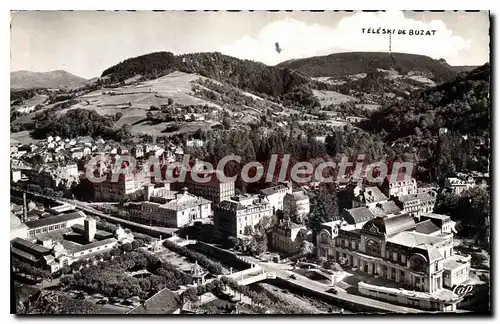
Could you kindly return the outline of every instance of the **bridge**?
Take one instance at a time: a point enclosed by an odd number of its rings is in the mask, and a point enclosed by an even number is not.
[[[225,277],[231,278],[237,281],[240,286],[250,285],[264,280],[271,279],[276,279],[276,274],[271,272],[266,272],[264,268],[263,268],[258,265],[252,263],[251,268],[247,269],[227,275]],[[223,275],[219,275],[218,278],[225,276]]]

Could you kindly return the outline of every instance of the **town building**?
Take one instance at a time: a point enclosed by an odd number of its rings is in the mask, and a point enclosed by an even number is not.
[[[27,237],[30,238],[34,238],[40,234],[48,233],[73,226],[74,225],[79,224],[83,225],[86,215],[81,211],[77,211],[79,212],[75,212],[57,215],[26,222],[25,224],[28,228]]]
[[[290,194],[292,191],[292,187],[290,182],[286,184],[280,184],[275,186],[260,190],[260,194],[265,195],[268,200],[274,213],[279,210],[283,210],[283,204],[284,198],[286,194]]]
[[[145,185],[144,184],[143,192],[143,196],[145,201],[149,201],[150,199],[155,197],[166,198],[171,197],[173,192],[172,192],[170,187],[170,183],[165,181],[166,182],[156,183],[152,183]]]
[[[352,219],[324,223],[317,237],[318,257],[325,258],[332,258],[341,264],[368,275],[379,278],[380,285],[361,283],[357,286],[360,293],[386,300],[393,301],[430,310],[453,311],[461,299],[450,290],[455,285],[463,282],[468,279],[468,269],[470,269],[470,257],[454,254],[453,245],[453,234],[434,229],[418,225],[411,215],[404,213],[392,216],[364,217],[364,223],[354,223]]]
[[[215,204],[228,199],[235,195],[235,181],[230,181],[222,182],[217,173],[217,171],[206,173],[200,172],[202,171],[197,172],[197,176],[202,179],[205,178],[210,177],[210,180],[206,182],[195,181],[191,175],[191,171],[187,171],[186,174],[185,182],[180,182],[176,183],[176,187],[181,187],[185,186],[194,195],[202,197],[211,201]]]
[[[308,232],[305,226],[301,224],[296,224],[288,220],[281,220],[281,222],[274,227],[271,234],[272,238],[270,243],[272,249],[279,252],[287,254],[296,254],[300,252],[302,242],[306,240]]]
[[[390,198],[395,197],[400,197],[398,196],[417,194],[417,185],[416,181],[413,177],[407,176],[403,173],[399,173],[397,176],[389,175],[385,177],[382,183],[381,190],[384,194]]]
[[[397,205],[404,210],[405,213],[407,213],[416,218],[419,219],[421,214],[426,213],[432,213],[436,202],[435,192],[425,192],[408,195],[399,196],[395,200]]]
[[[462,193],[463,192],[475,186],[475,182],[473,178],[474,177],[468,176],[470,177],[461,177],[463,178],[454,177],[446,178],[444,184],[445,189],[449,190],[453,193],[457,195],[461,195]]]
[[[97,201],[118,201],[122,199],[127,195],[142,191],[145,185],[149,185],[151,181],[150,177],[141,172],[137,172],[124,174],[120,174],[116,177],[116,181],[114,181],[112,172],[108,172],[105,180],[99,183],[93,183],[94,191],[94,199]]]
[[[142,145],[135,145],[131,150],[131,154],[135,159],[144,157],[145,153],[144,146]]]
[[[421,222],[416,224],[418,225],[423,222],[429,221],[439,228],[442,233],[456,233],[455,226],[455,222],[451,220],[450,216],[446,215],[439,214],[433,213],[423,213],[420,218]]]
[[[82,259],[87,260],[92,258],[96,261],[102,258],[102,253],[110,250],[119,244],[131,243],[134,239],[133,233],[127,233],[120,227],[117,228],[114,234],[96,229],[96,221],[92,218],[86,218],[83,224],[75,224],[71,226],[64,226],[56,230],[35,235],[35,237],[22,238],[18,237],[11,240],[11,252],[13,257],[37,267],[48,269],[51,273],[55,273],[61,270],[64,266],[68,266],[77,261]]]
[[[352,208],[362,207],[365,206],[369,208],[375,207],[377,204],[381,204],[386,202],[390,199],[386,195],[382,193],[378,187],[373,186],[369,186],[364,188],[358,188],[356,187],[353,189],[354,197]]]
[[[211,201],[191,194],[185,189],[180,192],[172,192],[171,198],[161,197],[150,197],[151,201],[147,201],[139,203],[133,203],[129,204],[129,208],[131,216],[130,220],[154,226],[177,228],[188,225],[194,221],[212,216]]]
[[[284,209],[290,213],[290,216],[296,216],[297,220],[301,220],[310,213],[310,201],[309,197],[305,192],[301,190],[297,190],[292,192],[285,195],[283,201]]]
[[[245,228],[248,226],[253,229],[263,217],[271,217],[273,212],[269,201],[263,196],[246,194],[233,197],[229,200],[222,201],[216,204],[214,211],[214,224],[216,232],[215,235],[221,239],[226,239],[229,237],[235,237],[239,238],[243,236],[245,232]]]
[[[204,141],[199,139],[191,139],[186,141],[186,147],[203,147],[204,145]]]

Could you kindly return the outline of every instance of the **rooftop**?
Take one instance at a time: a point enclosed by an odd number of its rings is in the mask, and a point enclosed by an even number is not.
[[[64,214],[62,214],[37,220],[26,222],[26,225],[30,228],[37,228],[55,224],[61,223],[80,218],[84,218],[87,216],[81,211],[77,211],[79,212],[75,212]]]
[[[376,216],[366,207],[356,207],[358,208],[354,208],[346,210],[346,211],[352,218],[355,224],[358,224],[372,219]]]
[[[286,185],[282,184],[280,184],[278,185],[260,190],[261,193],[267,196],[272,195],[281,191],[287,190],[289,189]]]
[[[270,203],[265,199],[261,199],[256,196],[237,196],[239,197],[234,197],[230,200],[221,201],[217,206],[218,208],[223,209],[234,211],[239,210],[243,210],[258,206],[267,205]],[[247,202],[250,201],[250,204]]]
[[[111,238],[100,241],[95,241],[88,244],[76,246],[72,247],[69,252],[73,254],[76,253],[97,247],[99,247],[108,244],[117,242],[118,241],[114,238]]]
[[[37,257],[29,253],[14,247],[11,247],[11,252],[15,255],[21,257],[21,258],[29,260],[33,262],[35,262],[39,259]]]
[[[463,256],[461,255],[455,255],[451,256],[446,259],[445,260],[443,264],[443,268],[447,270],[450,270],[463,266],[465,263],[470,262],[470,257]]]
[[[158,315],[165,314],[171,314],[181,306],[181,302],[179,297],[173,292],[166,288],[157,293],[147,300],[142,304],[132,310],[127,314],[154,314]]]
[[[375,186],[369,186],[371,187],[366,187],[363,192],[363,196],[364,196],[366,202],[376,202],[385,200],[389,200],[387,196],[381,192],[379,188]]]
[[[398,198],[400,202],[405,202],[415,200],[429,200],[434,199],[434,196],[427,192],[422,192],[417,194],[405,195],[401,196]]]
[[[416,247],[420,245],[429,244],[429,245],[436,244],[442,242],[446,240],[446,238],[428,235],[415,232],[403,231],[388,239],[387,238],[387,243],[388,242],[408,247]]]
[[[431,234],[441,230],[441,228],[436,225],[430,220],[426,220],[416,224],[416,232],[424,234]]]
[[[434,219],[445,220],[450,218],[450,216],[441,214],[431,213],[424,213],[426,214],[422,214],[421,217],[425,217]]]
[[[411,180],[415,181],[415,179],[411,176],[403,172],[399,172],[398,174],[393,174],[391,173],[386,176],[385,180],[390,183],[405,181],[411,181]]]
[[[381,203],[377,203],[375,207],[369,209],[376,216],[387,216],[385,215],[400,213],[401,209],[396,205],[394,201],[389,201]]]
[[[192,207],[199,206],[205,204],[211,204],[211,201],[204,198],[195,196],[186,192],[183,194],[179,194],[176,199],[168,200],[164,203],[152,202],[145,202],[145,204],[154,204],[162,208],[173,210],[184,210]]]
[[[37,244],[21,238],[16,238],[11,241],[11,242],[14,246],[23,247],[27,249],[31,250],[40,254],[43,254],[50,253],[50,249],[46,248],[41,245]]]
[[[295,191],[290,194],[293,195],[293,196],[295,200],[306,200],[310,198],[301,190],[298,191]]]

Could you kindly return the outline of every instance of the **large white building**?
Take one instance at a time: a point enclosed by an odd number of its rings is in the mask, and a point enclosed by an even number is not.
[[[212,216],[211,201],[191,194],[185,189],[180,192],[173,192],[169,199],[166,194],[162,197],[151,197],[151,201],[130,204],[131,220],[142,223],[148,224],[153,226],[172,227],[176,228],[185,226],[199,219],[204,219]]]
[[[118,201],[127,195],[143,191],[144,185],[148,185],[152,182],[150,178],[141,172],[123,174],[113,177],[110,171],[106,176],[105,181],[98,183],[94,183],[94,199],[98,201]]]
[[[419,219],[421,214],[426,213],[431,213],[433,212],[436,200],[435,193],[433,192],[425,192],[408,195],[404,195],[400,196],[396,199],[398,206],[404,210],[405,212],[418,219]]]
[[[184,186],[188,188],[189,192],[193,193],[194,195],[202,197],[211,201],[215,204],[222,201],[230,199],[231,197],[235,195],[235,181],[221,181],[222,177],[219,179],[217,171],[206,173],[200,172],[202,171],[197,172],[197,176],[202,179],[203,182],[197,181],[192,176],[190,170],[186,175],[185,181],[183,182],[176,183],[179,190]],[[210,181],[206,182],[205,183],[204,179],[210,177]]]
[[[83,224],[79,223],[68,224],[69,219],[64,223],[58,223],[64,225],[56,229],[48,230],[49,228],[37,226],[37,229],[43,228],[47,229],[26,238],[17,237],[11,240],[11,253],[13,257],[34,266],[47,269],[52,273],[59,271],[65,266],[69,266],[76,261],[93,257],[102,258],[103,253],[110,250],[119,244],[129,243],[134,240],[133,234],[127,233],[120,227],[116,228],[115,234],[96,230],[96,221],[92,218],[84,218]],[[71,237],[79,237],[76,241],[71,239]]]
[[[398,197],[406,195],[412,195],[417,193],[417,184],[415,178],[406,175],[401,173],[394,177],[392,175],[388,175],[384,180],[382,184],[381,189],[384,194],[390,198],[394,197]]]
[[[441,222],[423,221],[427,223],[416,223],[412,216],[404,213],[388,216],[370,216],[369,209],[358,210],[358,217],[353,219],[324,223],[317,237],[318,257],[332,258],[343,265],[380,279],[385,283],[377,285],[373,283],[360,283],[359,288],[360,293],[387,300],[431,310],[454,311],[461,298],[449,290],[454,286],[468,280],[470,265],[470,256],[455,255],[453,248],[453,238],[447,217],[429,216]]]
[[[272,249],[283,253],[290,254],[295,254],[300,252],[301,246],[303,242],[307,239],[308,234],[308,230],[304,225],[300,224],[295,224],[288,220],[283,220],[273,228],[271,235],[272,239],[270,243]]]
[[[264,216],[272,216],[273,211],[269,202],[264,196],[254,195],[250,195],[239,195],[231,198],[231,200],[225,200],[216,205],[214,212],[214,224],[216,231],[216,235],[221,239],[225,239],[229,237],[240,237],[245,235],[245,228],[248,226],[253,229]]]
[[[279,210],[283,210],[283,205],[284,197],[288,194],[292,193],[292,187],[290,183],[286,184],[280,184],[275,186],[260,190],[261,194],[265,195],[269,202],[274,213]]]
[[[298,190],[290,193],[287,193],[284,198],[284,207],[289,210],[292,215],[289,216],[295,216],[299,219],[302,219],[310,213],[310,200],[308,196],[302,190]]]

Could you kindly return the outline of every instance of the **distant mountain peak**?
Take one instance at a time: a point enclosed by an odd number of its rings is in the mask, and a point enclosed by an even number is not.
[[[10,72],[11,89],[19,89],[42,88],[70,88],[84,84],[87,80],[63,70],[56,70],[45,72],[36,72],[25,70],[18,71]]]

